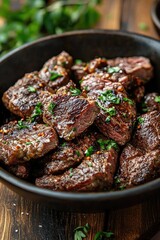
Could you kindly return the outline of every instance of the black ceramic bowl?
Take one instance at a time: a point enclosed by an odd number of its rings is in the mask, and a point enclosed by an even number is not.
[[[160,35],[160,0],[154,0],[152,6],[151,11],[151,15],[153,23],[159,35]]]
[[[135,34],[117,31],[93,30],[87,31],[80,31],[63,34],[64,35],[46,37],[35,42],[24,46],[8,54],[0,60],[0,96],[23,75],[27,72],[40,69],[44,62],[52,56],[57,54],[63,50],[67,51],[75,58],[79,58],[87,61],[97,56],[104,56],[109,58],[113,58],[119,56],[130,56],[141,55],[150,58],[155,70],[155,77],[148,87],[150,91],[155,90],[160,92],[160,42],[150,38]],[[124,207],[140,202],[149,197],[160,192],[160,178],[140,186],[127,190],[113,192],[91,193],[78,193],[56,192],[39,188],[31,184],[21,180],[5,171],[4,169],[0,168],[0,180],[14,191],[25,197],[46,203],[51,203],[54,208],[56,209],[86,212],[87,211],[100,211],[106,209]]]

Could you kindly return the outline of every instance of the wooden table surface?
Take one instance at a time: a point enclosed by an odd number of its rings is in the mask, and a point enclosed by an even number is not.
[[[154,197],[150,200],[146,200],[143,204],[139,204],[129,208],[93,214],[71,213],[58,212],[51,208],[31,201],[23,198],[10,190],[2,184],[0,184],[0,240],[73,240],[73,231],[75,227],[89,223],[91,228],[87,238],[89,240],[93,240],[94,234],[98,231],[105,231],[109,230],[115,233],[115,239],[120,240],[151,239],[156,240],[160,240],[160,235],[158,232],[160,229],[160,197]],[[112,29],[120,29],[140,33],[151,36],[158,39],[158,36],[155,31],[150,16],[150,10],[153,0],[103,0],[102,4],[98,8],[102,15],[101,21],[99,23],[95,28]]]

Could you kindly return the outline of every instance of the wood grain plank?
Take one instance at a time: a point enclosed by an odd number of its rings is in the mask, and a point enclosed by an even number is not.
[[[101,15],[101,18],[99,22],[96,26],[95,28],[108,29],[119,29],[120,25],[121,7],[122,0],[103,0],[102,4],[99,6],[97,8]]]
[[[159,39],[158,35],[155,30],[152,22],[150,12],[151,12],[151,8],[153,1],[154,0],[139,0],[135,2],[135,0],[123,0],[122,12],[121,19],[121,29],[124,30],[131,31],[145,35],[154,37],[155,38]],[[146,29],[142,29],[141,25],[144,23],[146,25]]]

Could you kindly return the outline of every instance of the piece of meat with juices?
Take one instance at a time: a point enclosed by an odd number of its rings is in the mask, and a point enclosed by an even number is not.
[[[120,159],[119,175],[120,183],[127,188],[135,186],[149,181],[156,178],[160,175],[160,112],[153,111],[142,115],[138,117],[138,121],[136,130],[132,140],[123,150]]]
[[[97,144],[97,140],[101,137],[102,139],[102,136],[96,132],[88,131],[76,138],[72,141],[66,142],[61,143],[58,147],[56,151],[54,151],[50,157],[50,160],[45,164],[44,171],[46,175],[53,174],[55,174],[63,172],[66,170],[79,164],[85,156],[96,151],[98,149]]]
[[[143,112],[147,112],[156,110],[160,112],[160,94],[159,94],[155,92],[151,93],[149,93],[144,96],[144,100],[142,104],[142,110]]]
[[[112,82],[107,79],[103,73],[97,73],[95,74],[87,75],[84,79],[82,83],[83,90],[86,86],[87,97],[90,99],[95,100],[100,110],[100,112],[97,117],[95,121],[96,125],[103,134],[116,141],[118,144],[123,145],[130,140],[133,128],[134,122],[136,119],[136,111],[135,102],[129,98],[124,88],[121,83],[116,82]]]
[[[108,150],[102,150],[98,152],[93,154],[89,157],[85,157],[80,165],[75,168],[70,169],[61,175],[45,175],[41,178],[37,178],[35,183],[39,187],[46,188],[57,191],[83,192],[104,191],[109,189],[112,187],[113,181],[114,176],[117,164],[117,152],[113,147]]]
[[[25,121],[21,120],[17,121],[14,121],[4,125],[0,127],[0,160],[6,164],[7,165],[17,164],[27,162],[31,160],[32,159],[36,159],[43,156],[50,151],[56,148],[58,144],[58,138],[56,133],[54,129],[49,126],[47,126],[44,124],[29,123]]]
[[[50,88],[42,81],[41,80],[38,75],[38,72],[33,72],[28,74],[27,74],[21,79],[16,82],[14,86],[10,87],[3,95],[2,99],[4,104],[6,108],[16,115],[17,115],[23,118],[28,117],[29,117],[35,108],[36,106],[40,101],[40,97],[39,95],[42,90],[46,90],[52,92],[52,89]]]
[[[99,112],[99,110],[94,101],[89,101],[88,99],[81,97],[77,96],[61,95],[52,95],[51,99],[50,101],[46,103],[46,98],[44,98],[44,100],[43,121],[49,125],[55,128],[58,133],[60,138],[64,138],[66,140],[71,140],[82,133],[83,132],[91,125],[92,125]]]
[[[70,78],[70,72],[72,64],[73,61],[71,56],[67,53],[63,51],[58,55],[53,57],[46,62],[41,70],[40,69],[39,75],[42,80],[50,87],[54,90],[56,90],[60,87],[65,85],[69,82]]]

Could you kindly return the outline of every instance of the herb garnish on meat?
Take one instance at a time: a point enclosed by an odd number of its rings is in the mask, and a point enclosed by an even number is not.
[[[28,126],[24,124],[25,123],[21,120],[19,120],[17,124],[19,129],[21,130],[22,129],[28,128]]]
[[[63,75],[60,74],[56,72],[52,71],[50,71],[50,80],[53,81],[54,81],[58,78],[62,77]]]
[[[109,149],[114,148],[116,150],[120,149],[118,148],[118,144],[113,140],[110,139],[108,140],[99,139],[99,140],[96,141],[99,143],[101,149],[104,150],[111,150]]]
[[[160,96],[156,96],[155,98],[155,102],[160,103]]]
[[[29,85],[28,90],[29,92],[34,93],[37,91],[34,87],[30,86]]]
[[[116,96],[113,92],[112,90],[106,90],[106,91],[101,93],[101,95],[97,98],[103,102],[107,102],[116,104],[120,104],[121,100],[120,97]]]
[[[56,105],[56,103],[52,102],[51,102],[48,107],[48,111],[52,114],[54,114],[54,112],[53,111]]]
[[[81,94],[81,90],[80,89],[71,87],[70,90],[72,96],[77,96]]]
[[[109,67],[107,70],[107,72],[111,74],[114,73],[118,73],[121,69],[118,67]]]
[[[95,147],[91,146],[85,151],[85,153],[87,157],[92,155],[94,152],[94,148]]]

